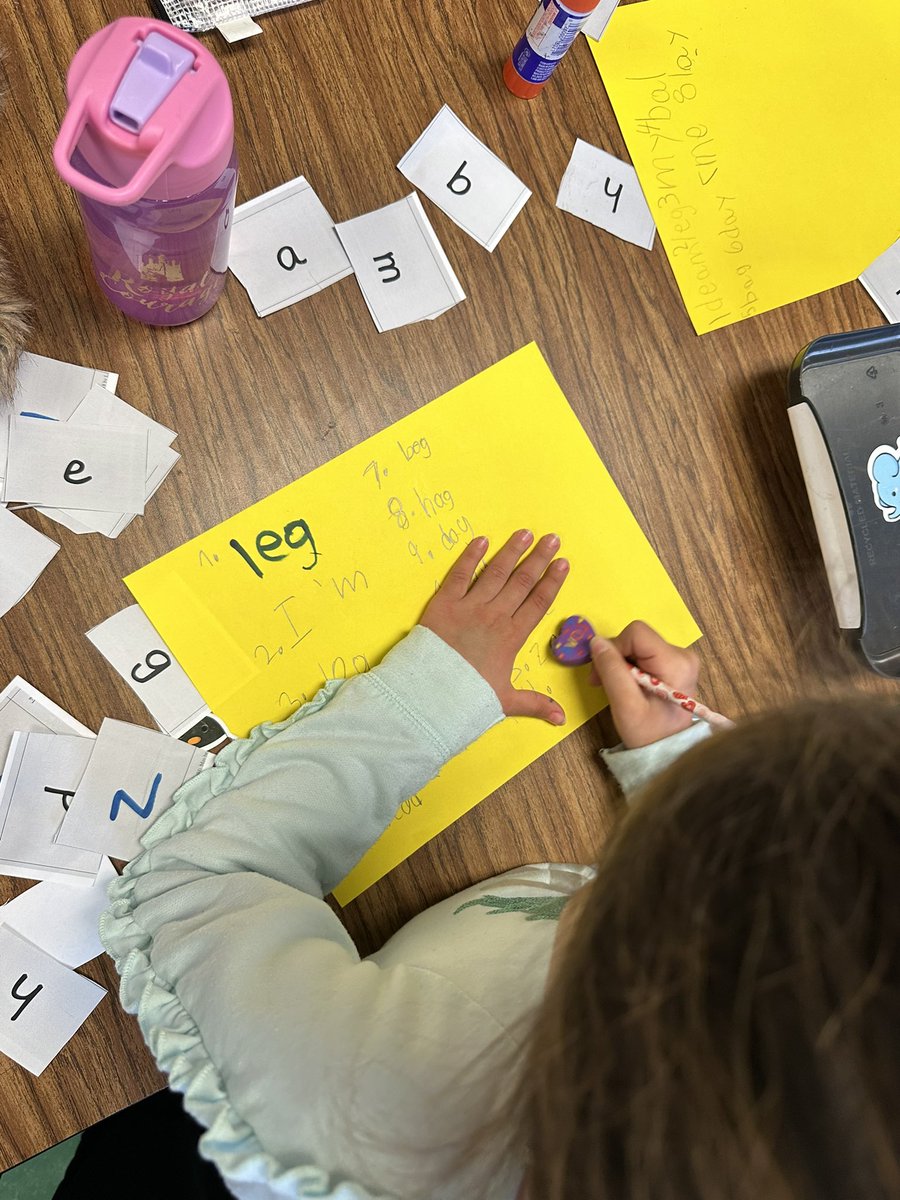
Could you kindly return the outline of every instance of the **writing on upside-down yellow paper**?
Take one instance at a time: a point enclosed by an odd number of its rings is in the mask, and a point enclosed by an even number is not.
[[[606,703],[601,691],[587,685],[587,669],[563,668],[549,657],[548,642],[560,620],[577,611],[590,616],[601,633],[613,634],[639,616],[681,646],[696,640],[700,632],[564,397],[536,345],[531,344],[350,450],[130,575],[126,584],[209,705],[236,735],[245,735],[258,722],[284,718],[314,695],[325,679],[350,677],[371,668],[413,626],[465,543],[482,533],[496,549],[518,527],[557,532],[572,569],[561,594],[516,661],[514,684],[551,693],[567,711],[567,725],[560,730],[533,719],[505,720],[442,770],[440,776],[403,804],[383,836],[335,891],[338,902],[347,903],[592,715]]]
[[[900,229],[896,200],[900,186],[900,158],[894,151],[900,96],[900,27],[895,0],[859,0],[851,9],[836,0],[649,0],[619,6],[601,40],[589,42],[693,325],[701,334],[857,278],[896,239]]]

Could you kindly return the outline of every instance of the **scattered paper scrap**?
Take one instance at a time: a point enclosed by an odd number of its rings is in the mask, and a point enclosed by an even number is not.
[[[15,676],[0,694],[0,770],[8,754],[13,733],[31,731],[48,733],[73,734],[83,737],[94,738],[94,733],[21,677]]]
[[[414,192],[402,200],[335,226],[355,273],[364,298],[378,330],[382,332],[426,319],[434,319],[464,299],[464,293],[417,196]]]
[[[590,15],[580,31],[585,35],[595,41],[601,38],[620,0],[601,0]]]
[[[694,328],[701,334],[855,279],[898,234],[896,199],[900,185],[900,158],[889,150],[895,139],[895,117],[900,99],[900,25],[894,0],[859,0],[850,23],[839,0],[756,0],[751,4],[727,4],[717,0],[649,0],[621,5],[600,42],[589,42]]]
[[[424,605],[466,543],[483,532],[496,548],[520,525],[559,532],[566,556],[580,565],[564,586],[564,612],[600,613],[603,634],[613,634],[639,615],[680,646],[694,641],[700,632],[535,345],[531,344],[300,479],[128,576],[126,584],[209,705],[242,737],[258,722],[282,719],[315,694],[326,678],[345,678],[368,670],[420,617]],[[403,812],[334,894],[344,904],[598,711],[606,701],[584,672],[563,669],[549,656],[548,643],[562,615],[551,610],[516,660],[513,682],[552,693],[567,713],[562,729],[531,721],[505,721],[447,765]]]
[[[0,874],[21,878],[64,881],[91,887],[100,867],[100,854],[53,843],[55,837],[86,768],[96,742],[94,737],[16,731],[12,737],[0,784]]]
[[[91,887],[72,886],[66,883],[47,881],[35,885],[0,907],[0,926],[5,926],[30,941],[68,967],[77,968],[104,952],[98,933],[99,917],[108,905],[107,887],[118,874],[108,858],[102,858],[97,878]]]
[[[352,273],[353,269],[335,231],[334,222],[308,181],[301,176],[235,208],[228,266],[246,289],[258,316],[263,317],[309,297]]]
[[[172,801],[173,794],[183,782],[205,766],[210,757],[207,753],[159,732],[107,718],[103,722],[87,767],[57,834],[56,843],[96,851],[117,859],[129,860],[140,852],[140,838]]]
[[[465,231],[489,251],[493,251],[531,195],[530,191],[515,175],[506,164],[469,130],[446,104],[397,164],[401,173]]]
[[[225,41],[231,44],[262,33],[262,27],[251,18],[247,13],[225,21],[221,21],[215,26]]]
[[[65,422],[72,414],[82,399],[93,387],[98,386],[114,394],[118,383],[118,375],[113,372],[98,370],[61,361],[24,351],[19,360],[13,406],[17,413],[38,414]]]
[[[139,606],[134,603],[86,632],[86,636],[146,706],[152,717],[166,733],[178,737],[195,725],[208,713],[207,705]]]
[[[886,318],[893,323],[900,321],[900,239],[891,245],[870,264],[859,276],[859,280]]]
[[[148,436],[146,430],[119,429],[11,416],[10,422],[4,500],[64,508],[93,509],[113,513],[142,513],[144,509]]]
[[[74,1035],[107,992],[102,987],[65,966],[50,955],[6,926],[0,926],[0,1051],[34,1074],[39,1075]]]
[[[58,544],[30,526],[27,522],[0,505],[0,618],[4,615],[25,596],[60,548]]]
[[[633,167],[610,154],[577,138],[574,149],[560,185],[556,206],[627,241],[650,250],[655,236],[655,225]]]

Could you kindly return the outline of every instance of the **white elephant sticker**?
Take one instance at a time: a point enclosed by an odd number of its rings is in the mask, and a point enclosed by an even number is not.
[[[900,520],[900,437],[896,447],[885,445],[878,446],[870,455],[867,466],[867,472],[872,484],[875,502],[885,520],[891,522]]]

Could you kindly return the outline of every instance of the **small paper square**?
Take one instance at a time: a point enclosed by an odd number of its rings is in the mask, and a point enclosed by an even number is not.
[[[104,952],[98,931],[99,919],[109,904],[106,892],[111,881],[117,877],[117,872],[108,859],[103,858],[94,884],[89,887],[72,886],[63,882],[46,881],[35,885],[0,907],[0,926],[5,926],[27,939],[68,967],[76,968]]]
[[[117,429],[12,416],[10,426],[4,500],[72,509],[95,509],[107,512],[143,513],[147,467],[147,430]]]
[[[861,283],[887,319],[893,323],[900,322],[900,240],[898,240],[874,260],[858,278]]]
[[[68,734],[18,732],[13,734],[0,785],[0,873],[19,878],[66,881],[88,887],[93,884],[100,866],[100,854],[56,844],[54,839],[91,756],[97,740]]]
[[[402,200],[335,226],[355,272],[359,286],[378,330],[382,332],[426,319],[433,319],[466,298],[416,194]]]
[[[25,596],[60,548],[58,544],[30,526],[27,522],[0,505],[0,618]]]
[[[56,837],[57,843],[100,852],[116,859],[129,860],[140,852],[140,838],[171,804],[175,791],[207,763],[207,753],[156,731],[105,718],[98,735],[93,754]]]
[[[556,206],[625,240],[648,250],[652,248],[655,235],[655,225],[633,167],[578,138],[557,195]]]
[[[500,159],[464,125],[448,106],[444,106],[397,165],[402,174],[482,246],[492,252],[531,195],[530,191]]]
[[[86,632],[86,636],[142,701],[162,729],[175,736],[196,723],[208,712],[208,706],[139,606],[134,603]]]
[[[221,36],[230,44],[237,42],[262,33],[262,27],[246,14],[218,23],[216,27]]]
[[[0,694],[0,771],[8,754],[13,733],[30,731],[52,733],[69,733],[93,739],[94,733],[22,678],[16,675]]]
[[[94,369],[57,360],[25,351],[21,354],[18,366],[13,404],[17,413],[36,413],[61,421],[68,420],[83,397],[96,385],[111,393],[115,392],[118,381],[117,373]]]
[[[307,180],[301,176],[237,207],[234,216],[228,266],[247,290],[258,316],[263,317],[311,296],[352,273],[353,269],[334,229],[334,222]]]
[[[582,28],[583,34],[593,40],[599,40],[604,32],[620,0],[600,0],[597,6],[589,16]]]
[[[72,1038],[106,993],[102,987],[65,966],[6,926],[0,926],[0,1051],[34,1074],[39,1075]]]

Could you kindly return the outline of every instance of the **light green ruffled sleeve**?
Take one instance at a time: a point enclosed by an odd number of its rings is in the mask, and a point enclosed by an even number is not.
[[[138,1016],[147,1043],[191,1113],[207,1127],[200,1149],[217,1165],[234,1194],[246,1200],[310,1197],[359,1200],[392,1193],[353,1168],[345,1106],[353,1071],[380,1022],[390,1021],[400,977],[361,961],[349,936],[322,897],[341,880],[388,825],[401,801],[424,786],[448,760],[503,717],[494,691],[473,668],[430,631],[419,626],[367,675],[326,685],[315,698],[282,724],[262,725],[221,752],[214,766],[187,782],[143,839],[144,850],[109,888],[110,907],[101,919],[100,936],[120,971],[122,1003]],[[431,982],[420,973],[401,982],[412,1008],[428,1011]]]
[[[628,750],[621,745],[600,751],[600,755],[618,782],[626,798],[630,797],[693,746],[709,737],[713,731],[705,721],[696,720],[687,728],[647,746]]]

